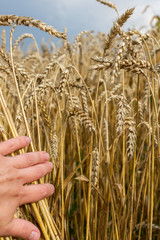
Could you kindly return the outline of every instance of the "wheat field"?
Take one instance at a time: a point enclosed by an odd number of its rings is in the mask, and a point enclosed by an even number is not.
[[[123,31],[123,26],[133,13],[134,9],[128,9],[120,16],[116,6],[110,2],[99,0],[99,2],[112,8],[117,12],[117,19],[113,24],[109,34],[101,33],[94,34],[88,31],[81,32],[75,38],[74,43],[70,43],[67,39],[67,29],[62,33],[40,21],[29,17],[23,17],[12,15],[0,15],[0,26],[12,26],[10,33],[10,49],[6,49],[6,30],[2,30],[0,53],[0,135],[1,141],[23,135],[30,136],[32,141],[29,147],[19,152],[44,150],[50,154],[50,160],[54,166],[52,173],[39,180],[39,183],[52,183],[55,187],[55,193],[50,197],[37,203],[27,204],[18,208],[15,217],[27,219],[37,225],[41,231],[41,239],[65,240],[121,240],[160,239],[160,157],[159,115],[160,109],[160,82],[159,78],[160,42],[159,22],[150,30],[145,35],[136,30]],[[21,25],[38,28],[47,34],[54,35],[60,39],[59,47],[55,47],[54,43],[49,44],[43,43],[39,48],[33,35],[26,33],[14,40],[14,29]],[[29,45],[25,52],[22,45],[26,38],[31,38],[33,43]],[[11,237],[1,237],[0,240],[15,239]]]

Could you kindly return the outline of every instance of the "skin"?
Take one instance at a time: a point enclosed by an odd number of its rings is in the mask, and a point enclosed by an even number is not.
[[[38,201],[53,194],[54,188],[52,184],[40,184],[24,185],[39,179],[48,173],[52,171],[53,165],[49,161],[49,156],[47,153],[43,152],[26,153],[12,157],[6,156],[9,154],[30,144],[30,138],[23,136],[17,138],[11,139],[7,141],[0,143],[0,236],[11,236],[18,237],[23,239],[38,240],[40,237],[40,232],[38,228],[31,223],[25,220],[21,219],[14,218],[14,214],[17,208],[18,207],[24,204]]]

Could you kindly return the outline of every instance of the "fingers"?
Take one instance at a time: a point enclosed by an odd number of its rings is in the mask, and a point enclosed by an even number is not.
[[[26,153],[19,155],[16,156],[11,158],[10,159],[12,163],[12,167],[13,166],[16,168],[25,168],[38,164],[42,163],[49,160],[49,154],[45,152],[33,152],[29,153]]]
[[[44,184],[34,184],[26,186],[23,187],[23,197],[21,199],[20,205],[22,205],[26,203],[36,202],[44,198],[48,197],[53,194],[54,190],[54,186],[51,184],[48,183]]]
[[[6,231],[7,232],[2,235],[7,236],[9,236],[8,235],[24,239],[29,240],[39,240],[40,236],[40,232],[36,226],[35,226],[31,223],[25,220],[20,219],[16,219],[14,218],[8,225]]]
[[[3,155],[7,155],[17,150],[29,145],[29,144],[31,140],[31,139],[25,136],[21,136],[21,137],[14,138],[3,142],[1,143],[0,144],[0,154]]]
[[[41,178],[51,171],[53,168],[53,164],[50,162],[45,162],[47,163],[40,164],[30,167],[24,169],[20,169],[19,172],[23,184],[30,183]]]

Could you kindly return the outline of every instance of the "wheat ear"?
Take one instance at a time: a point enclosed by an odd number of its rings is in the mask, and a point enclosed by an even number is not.
[[[12,15],[0,15],[0,25],[7,26],[12,26],[13,24],[20,25],[28,26],[33,27],[39,28],[39,29],[49,33],[51,35],[55,35],[56,37],[66,39],[66,38],[65,34],[58,31],[51,26],[47,25],[43,22],[39,20],[37,20],[31,17],[20,16]]]

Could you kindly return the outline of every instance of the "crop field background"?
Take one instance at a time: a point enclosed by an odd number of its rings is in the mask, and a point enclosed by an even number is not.
[[[0,135],[1,141],[23,135],[30,136],[32,141],[29,147],[11,155],[32,151],[39,151],[44,150],[50,154],[50,160],[54,166],[52,173],[39,180],[39,183],[52,183],[55,187],[55,193],[50,197],[37,203],[27,204],[18,208],[15,217],[27,219],[37,225],[41,231],[41,239],[65,240],[126,240],[137,239],[152,240],[160,239],[160,134],[159,130],[160,94],[160,82],[159,78],[160,66],[160,21],[158,16],[153,17],[155,22],[151,30],[144,34],[135,29],[124,31],[123,26],[134,12],[134,8],[128,9],[120,16],[116,6],[110,2],[99,0],[99,2],[117,12],[117,18],[108,34],[85,31],[79,33],[71,44],[67,39],[67,27],[63,33],[42,22],[29,17],[23,17],[12,15],[0,15],[0,26],[12,26],[10,33],[10,46],[8,51],[6,44],[6,28],[2,31],[0,51]],[[17,39],[14,38],[14,31],[20,25],[35,27],[61,39],[57,48],[52,41],[47,45],[44,41],[39,48],[33,35],[25,33]],[[25,52],[23,46],[28,37],[33,43],[28,45]],[[16,239],[11,237],[0,237],[1,240]]]

